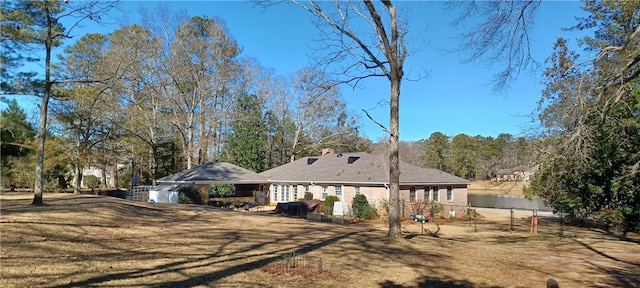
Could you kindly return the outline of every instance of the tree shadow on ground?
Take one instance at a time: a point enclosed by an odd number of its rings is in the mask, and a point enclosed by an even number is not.
[[[20,248],[24,250],[35,270],[47,265],[66,264],[68,268],[60,268],[54,273],[38,276],[51,287],[140,286],[153,287],[233,286],[242,287],[282,287],[289,278],[264,273],[264,267],[292,253],[316,255],[326,255],[335,269],[320,284],[335,283],[351,276],[343,273],[343,269],[369,276],[366,286],[395,287],[478,287],[500,287],[454,279],[465,271],[453,268],[451,253],[423,247],[457,247],[458,239],[435,238],[428,235],[411,234],[405,239],[390,241],[384,230],[365,225],[343,225],[317,222],[271,214],[230,211],[202,206],[182,205],[163,205],[131,202],[110,197],[82,196],[71,196],[66,199],[50,199],[48,207],[11,207],[3,212],[3,229],[10,228],[21,235],[3,240],[4,249]],[[617,272],[610,267],[598,267],[612,277],[606,279],[631,288],[638,265],[629,265],[628,269]],[[380,263],[386,264],[383,269],[415,276],[392,278],[402,284],[394,283],[381,274]],[[24,262],[21,254],[3,258],[13,265]],[[291,280],[290,286],[305,286],[316,282]],[[604,252],[608,264],[618,259]],[[14,274],[12,280],[20,283],[22,275]],[[521,237],[516,242],[535,240],[537,238]],[[256,220],[253,224],[245,222],[248,218]],[[256,275],[263,279],[256,279],[257,284],[251,281]],[[176,250],[182,246],[189,249]]]
[[[369,226],[347,226],[328,223],[309,222],[305,219],[229,211],[205,207],[137,203],[110,197],[70,195],[64,198],[47,200],[48,206],[13,205],[3,213],[9,228],[21,233],[10,239],[4,239],[3,243],[32,252],[7,258],[12,263],[38,263],[59,261],[93,268],[85,271],[72,265],[54,274],[42,276],[40,281],[49,281],[51,287],[89,287],[105,285],[132,286],[144,280],[147,287],[188,287],[232,282],[243,287],[270,287],[272,283],[261,282],[257,285],[234,276],[250,271],[260,274],[262,268],[290,253],[305,254],[323,250],[339,256],[342,263],[335,263],[336,267],[361,261],[364,254],[369,260],[384,261],[391,259],[399,264],[411,263],[411,267],[433,275],[439,275],[439,267],[422,263],[421,258],[436,257],[444,260],[447,256],[434,253],[407,250],[402,244],[386,242],[386,234]],[[247,227],[240,224],[245,217],[259,218],[259,224]],[[181,244],[203,248],[197,252],[192,248],[185,253],[175,251]],[[286,222],[282,228],[269,228],[270,223],[281,223]],[[359,268],[375,273],[377,265]],[[22,281],[14,277],[12,281]]]
[[[593,246],[586,243],[577,239],[572,240],[584,247],[601,256],[614,261],[623,263],[640,268],[640,261],[636,262],[627,261],[610,255],[595,248]]]
[[[441,279],[429,277],[430,278],[426,278],[419,282],[417,287],[422,288],[502,288],[502,286],[494,286],[478,285],[466,280],[445,279]],[[382,288],[402,288],[409,287],[394,283],[393,281],[388,280],[378,285]],[[410,286],[411,287],[415,286]]]
[[[609,265],[602,265],[592,259],[585,259],[586,262],[597,270],[605,272],[610,277],[604,280],[606,284],[612,287],[640,287],[640,261],[628,261],[608,254],[594,247],[594,246],[577,239],[572,239],[577,243],[600,256],[619,263],[618,267],[613,267]],[[600,285],[594,285],[591,287],[597,287]]]

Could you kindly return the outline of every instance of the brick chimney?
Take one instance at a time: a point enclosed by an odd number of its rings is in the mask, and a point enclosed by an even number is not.
[[[321,155],[333,154],[335,153],[334,149],[330,148],[323,148],[321,151]]]

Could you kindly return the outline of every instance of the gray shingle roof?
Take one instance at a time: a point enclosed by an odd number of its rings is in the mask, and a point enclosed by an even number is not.
[[[266,177],[254,172],[226,162],[210,162],[200,166],[157,179],[156,181],[160,183],[176,183],[211,184],[215,183],[224,184],[232,183],[239,184],[259,184],[268,182]]]
[[[313,182],[318,183],[385,184],[389,183],[388,159],[387,155],[373,155],[362,152],[356,153],[342,153],[311,157],[306,157],[298,160],[263,172],[259,174],[265,176],[270,182],[307,183]],[[467,180],[436,169],[421,168],[401,161],[400,166],[401,173],[400,178],[400,184],[406,185],[417,184],[469,184]]]

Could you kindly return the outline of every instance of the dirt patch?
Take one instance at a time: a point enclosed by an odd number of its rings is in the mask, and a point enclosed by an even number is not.
[[[477,233],[469,222],[460,221],[417,223],[403,222],[404,238],[394,240],[386,238],[387,224],[366,222],[344,225],[276,215],[271,211],[231,211],[207,206],[139,203],[111,197],[87,195],[45,194],[45,206],[29,206],[32,194],[2,193],[0,197],[0,259],[0,287],[310,287],[544,287],[548,277],[556,279],[562,287],[637,287],[640,282],[640,248],[638,235],[632,235],[632,241],[621,241],[601,231],[566,228],[565,237],[559,237],[552,233],[530,234],[526,227],[526,216],[519,220],[519,230],[504,229],[504,215],[485,217]],[[288,270],[278,274],[271,271],[289,255],[295,255],[322,260],[322,271],[319,275],[297,274]]]

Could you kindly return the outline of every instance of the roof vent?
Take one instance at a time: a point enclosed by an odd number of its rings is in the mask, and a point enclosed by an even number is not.
[[[347,163],[350,164],[354,163],[354,162],[360,158],[359,156],[349,156],[348,159]]]
[[[310,165],[317,161],[319,159],[317,158],[308,158],[307,160],[307,164]]]
[[[341,153],[339,153],[335,156],[338,158],[342,157],[344,155]]]

